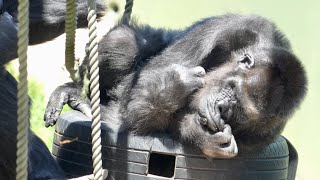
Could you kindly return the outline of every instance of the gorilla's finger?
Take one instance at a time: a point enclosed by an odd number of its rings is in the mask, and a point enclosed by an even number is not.
[[[204,77],[206,73],[203,67],[199,66],[192,68],[191,70],[195,76],[200,77]]]
[[[232,130],[230,126],[231,125],[225,124],[224,127],[223,132],[227,134],[232,134]]]

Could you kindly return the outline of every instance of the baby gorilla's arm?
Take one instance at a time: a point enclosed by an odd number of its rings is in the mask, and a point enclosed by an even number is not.
[[[144,70],[139,74],[139,78],[130,93],[130,99],[124,108],[122,116],[124,122],[124,126],[132,131],[143,134],[159,130],[166,130],[168,127],[174,113],[186,105],[188,96],[196,90],[204,86],[204,82],[203,78],[205,74],[204,69],[200,66],[192,68],[187,68],[183,66],[175,64],[172,64],[166,67],[160,67]]]

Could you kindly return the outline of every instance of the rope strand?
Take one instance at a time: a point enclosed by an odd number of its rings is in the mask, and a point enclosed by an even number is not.
[[[93,153],[92,157],[94,170],[93,173],[95,180],[102,180],[103,178],[102,160],[101,149],[101,132],[100,109],[100,99],[99,82],[98,49],[97,32],[96,28],[97,24],[96,19],[96,4],[94,0],[88,0],[88,17],[89,39],[89,74],[90,84],[89,86],[90,90],[90,94],[92,113],[92,130],[91,134],[92,138],[92,153]]]
[[[65,25],[66,39],[65,46],[66,44],[65,51],[65,64],[66,68],[68,71],[72,80],[75,82],[76,81],[75,72],[75,68],[74,70],[75,62],[74,64],[75,58],[75,49],[76,23],[76,4],[75,0],[67,0],[66,9],[66,16]]]
[[[29,110],[28,85],[27,76],[28,78],[27,67],[27,52],[29,40],[28,34],[29,34],[29,0],[19,0],[18,11],[18,47],[19,69],[18,97],[18,108],[17,115],[18,113],[17,124],[17,142],[16,175],[16,180],[26,180],[28,175],[27,171],[28,151],[28,134],[29,124],[28,120],[29,116]]]
[[[121,20],[123,24],[128,24],[130,21],[132,11],[133,5],[133,0],[126,0],[125,10],[122,17],[122,20]]]

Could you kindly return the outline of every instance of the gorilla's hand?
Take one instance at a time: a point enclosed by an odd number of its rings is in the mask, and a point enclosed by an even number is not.
[[[238,149],[234,136],[232,135],[231,128],[228,124],[225,124],[224,127],[223,131],[219,132],[216,133],[212,135],[206,134],[203,138],[203,142],[200,146],[200,148],[204,154],[210,157],[216,157],[227,158],[236,156],[238,152]]]
[[[53,126],[55,125],[56,121],[62,110],[64,105],[67,104],[73,109],[79,110],[80,111],[86,115],[86,116],[91,117],[91,109],[89,104],[86,99],[81,98],[81,85],[72,83],[67,83],[55,89],[55,90],[51,95],[45,111],[44,119],[46,127]]]
[[[185,91],[187,94],[188,95],[195,91],[196,90],[203,87],[205,84],[204,79],[205,73],[206,75],[204,68],[200,67],[202,66],[197,66],[193,68],[189,68],[176,64],[174,64],[171,66],[173,70],[174,71],[179,75],[178,81],[184,85]]]
[[[214,132],[210,130],[208,130],[207,126],[204,126],[199,122],[197,114],[188,114],[181,117],[183,118],[179,126],[180,136],[181,140],[190,143],[194,144],[199,147],[204,154],[209,157],[224,158],[228,158],[236,156],[238,153],[238,149],[237,144],[233,135],[232,136],[231,128],[228,124],[224,124],[222,129],[218,132]]]

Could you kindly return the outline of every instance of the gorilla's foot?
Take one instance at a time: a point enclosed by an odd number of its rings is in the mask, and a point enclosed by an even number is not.
[[[62,110],[64,105],[67,104],[73,109],[78,110],[85,114],[86,116],[91,117],[91,109],[89,104],[88,99],[82,98],[81,95],[81,87],[83,87],[79,84],[71,83],[67,83],[63,85],[55,89],[55,90],[51,95],[45,111],[44,117],[45,125],[46,127],[53,126],[54,126]]]

